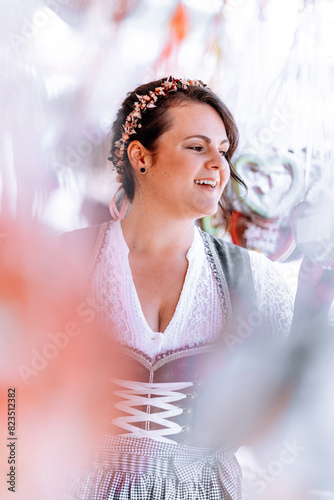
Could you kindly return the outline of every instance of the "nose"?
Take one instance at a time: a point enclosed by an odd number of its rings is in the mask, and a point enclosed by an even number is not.
[[[227,168],[228,167],[228,163],[227,161],[221,154],[218,150],[211,152],[210,157],[206,163],[206,167],[210,169],[219,170],[223,170]]]

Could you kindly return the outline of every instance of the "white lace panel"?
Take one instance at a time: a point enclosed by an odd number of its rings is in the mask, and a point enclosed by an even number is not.
[[[186,255],[189,263],[183,288],[174,314],[164,333],[153,332],[145,320],[132,278],[128,257],[129,251],[123,236],[120,222],[114,222],[108,226],[104,243],[93,277],[90,289],[90,297],[102,311],[102,317],[106,330],[120,343],[142,351],[152,358],[159,353],[166,350],[171,350],[205,341],[212,341],[221,333],[223,326],[223,316],[220,297],[205,251],[203,241],[197,229],[195,231],[193,244]]]
[[[273,262],[272,262],[262,254],[254,251],[249,251],[251,265],[255,290],[260,311],[263,313],[267,326],[269,335],[276,340],[283,340],[289,333],[292,321],[293,307],[293,297],[286,283]]]
[[[102,318],[106,330],[120,343],[142,351],[152,358],[162,351],[176,349],[205,341],[213,341],[222,331],[224,321],[219,292],[206,255],[202,238],[196,228],[193,243],[187,254],[189,265],[180,298],[173,316],[164,333],[152,331],[144,317],[132,278],[128,257],[129,250],[124,240],[120,222],[115,222],[109,224],[90,288],[90,300],[94,301],[96,309],[102,311]],[[266,322],[268,334],[275,339],[281,339],[288,335],[291,325],[293,306],[292,296],[285,282],[273,263],[263,255],[250,250],[250,260],[257,300]]]

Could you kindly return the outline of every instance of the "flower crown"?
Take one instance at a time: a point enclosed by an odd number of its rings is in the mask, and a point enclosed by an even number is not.
[[[136,128],[141,128],[140,120],[142,119],[142,115],[147,109],[151,109],[157,107],[156,103],[160,97],[168,97],[170,92],[175,92],[181,89],[185,89],[190,86],[207,87],[201,80],[177,79],[170,77],[153,91],[149,91],[147,95],[136,95],[138,99],[133,105],[133,110],[127,117],[124,124],[121,126],[122,136],[119,140],[115,142],[113,156],[109,157],[108,160],[112,161],[118,173],[121,173],[123,168],[123,162],[126,149],[126,145],[129,140],[131,135],[136,134]]]

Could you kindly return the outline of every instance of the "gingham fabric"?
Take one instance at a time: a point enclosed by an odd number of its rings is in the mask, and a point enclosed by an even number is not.
[[[160,443],[147,438],[140,439],[123,437],[106,434],[102,436],[97,452],[83,464],[72,472],[63,485],[60,500],[187,500],[243,500],[243,496],[240,467],[234,455],[233,447],[217,450],[165,443]]]

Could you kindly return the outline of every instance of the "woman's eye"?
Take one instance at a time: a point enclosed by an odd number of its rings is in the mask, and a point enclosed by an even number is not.
[[[189,149],[200,152],[203,151],[203,147],[201,146],[190,146]]]
[[[227,151],[220,151],[220,155],[225,158],[227,154]]]

